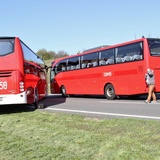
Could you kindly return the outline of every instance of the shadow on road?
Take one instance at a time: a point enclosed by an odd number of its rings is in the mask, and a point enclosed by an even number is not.
[[[0,104],[0,115],[3,114],[8,114],[17,113],[26,112],[30,112],[35,111],[35,109],[33,105],[5,105],[1,106]]]
[[[22,112],[31,112],[35,111],[35,109],[34,105],[26,105],[22,104],[22,105],[17,104],[15,105],[0,105],[0,115],[3,114],[21,113]],[[49,95],[44,99],[43,99],[37,103],[42,104],[46,105],[44,106],[47,107],[58,104],[64,103],[66,100],[66,98],[65,98],[60,95]]]
[[[61,96],[63,95],[48,95],[46,98],[39,102],[40,103],[42,103],[46,106],[44,107],[49,107],[50,106],[59,104],[64,103],[66,102],[66,98],[64,97]]]

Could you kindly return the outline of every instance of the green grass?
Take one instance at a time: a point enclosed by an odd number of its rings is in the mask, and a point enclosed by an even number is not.
[[[69,114],[53,113],[44,112],[37,110],[38,111],[6,114],[0,114],[0,160],[14,160],[12,159],[21,160],[133,160],[160,160],[160,123],[157,121],[127,119],[114,119],[106,120],[83,117],[83,116]]]

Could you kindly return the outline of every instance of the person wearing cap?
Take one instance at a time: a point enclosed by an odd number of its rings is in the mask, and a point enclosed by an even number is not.
[[[146,100],[145,99],[145,103],[151,103],[151,97],[153,99],[152,103],[156,103],[157,101],[156,96],[154,91],[155,87],[155,81],[154,74],[153,70],[149,69],[147,69],[147,72],[145,76],[145,79],[148,86],[148,96]]]

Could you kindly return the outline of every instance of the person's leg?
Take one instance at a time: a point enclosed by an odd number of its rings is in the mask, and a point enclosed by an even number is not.
[[[149,85],[148,88],[148,96],[146,101],[149,102],[151,101],[152,93],[152,87],[153,89],[152,85]]]
[[[152,95],[153,101],[157,101],[155,93],[153,91]]]
[[[154,91],[155,85],[151,85],[152,95],[152,97],[153,101],[157,101],[156,96]]]

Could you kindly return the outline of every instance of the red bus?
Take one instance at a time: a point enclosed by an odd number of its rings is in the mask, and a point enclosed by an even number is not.
[[[37,107],[37,103],[40,99],[44,98],[47,94],[47,87],[45,69],[45,64],[30,48],[17,37],[0,37],[0,105],[15,104],[34,104],[36,108]]]
[[[92,50],[88,50],[82,53],[57,60],[53,61],[51,65],[50,79],[51,81],[50,85],[51,89],[51,93],[62,93],[63,96],[78,94],[87,95],[105,95],[107,99],[113,100],[117,96],[126,95],[131,96],[136,96],[147,93],[148,89],[146,85],[144,77],[147,70],[149,68],[153,69],[155,74],[156,88],[156,92],[160,92],[160,39],[142,37],[138,39],[111,46],[106,46]]]

